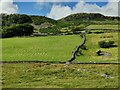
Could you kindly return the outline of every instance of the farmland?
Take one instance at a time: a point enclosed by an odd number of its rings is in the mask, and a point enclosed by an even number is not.
[[[31,61],[45,61],[43,60],[52,61],[66,61],[71,57],[72,53],[72,51],[76,46],[77,45],[82,42],[82,38],[78,35],[70,35],[66,36],[67,35],[63,36],[52,36],[42,37],[38,37],[16,38],[3,39],[3,61],[16,61],[20,60]],[[83,50],[83,55],[77,57],[76,61],[83,62],[117,62],[118,58],[118,47],[109,48],[105,49],[99,47],[98,45],[98,41],[105,40],[114,40],[116,45],[118,45],[118,34],[116,33],[113,34],[109,33],[104,33],[106,34],[94,34],[86,35],[87,39],[86,45],[88,50]],[[109,52],[113,55],[109,57],[97,56],[96,53],[97,50],[101,50]],[[114,37],[112,38],[102,38],[105,36],[110,36],[112,35]]]
[[[3,19],[3,32],[4,38],[0,39],[2,42],[2,60],[3,64],[0,63],[2,70],[2,87],[5,88],[118,88],[118,62],[119,64],[118,57],[118,46],[119,48],[118,39],[119,33],[117,17],[106,17],[100,14],[88,14],[82,13],[84,14],[74,14],[59,20],[55,20],[42,16],[38,16],[18,15],[14,14],[9,16],[10,15],[4,15],[4,17],[8,18],[8,22],[6,19]],[[76,57],[72,64],[65,63],[71,58],[73,50],[79,45],[80,45],[83,40],[80,35],[83,33],[86,33],[86,41],[85,45],[86,49],[81,49],[81,54],[76,56]],[[100,40],[101,41],[109,42],[110,41],[114,43],[114,45],[110,47],[106,48],[101,48],[99,45]],[[99,55],[95,52],[102,51],[108,54]],[[22,23],[20,17],[23,18]],[[18,17],[18,21],[14,20]],[[31,31],[28,35],[28,33],[31,29]],[[28,18],[28,21],[25,19]]]
[[[65,61],[70,57],[71,53],[71,52],[70,48],[74,48],[76,44],[79,44],[78,40],[81,41],[81,40],[80,36],[47,36],[49,37],[44,37],[28,38],[16,38],[4,39],[3,42],[3,60],[7,61],[18,60],[52,60],[52,61],[56,60],[60,61],[61,60]],[[72,39],[73,41],[70,40]],[[8,45],[9,42],[9,47]],[[12,49],[12,54],[11,52]]]
[[[101,29],[114,30],[118,30],[118,25],[109,25],[105,24],[107,25],[91,25],[85,28],[88,29]]]
[[[41,63],[4,63],[2,66],[3,73],[2,84],[3,88],[33,88],[117,88],[118,86],[118,64],[67,64],[61,64]],[[65,35],[61,36],[57,36],[37,37],[31,37],[13,38],[3,39],[3,61],[10,61],[8,62],[17,61],[48,61],[57,62],[62,61],[60,62],[65,62],[71,57],[72,53],[71,53],[74,49],[82,40],[82,38],[78,35]],[[114,40],[116,45],[118,45],[118,33],[105,33],[103,34],[88,34],[86,35],[87,39],[86,45],[88,50],[84,50],[83,53],[85,55],[78,56],[74,62],[87,62],[85,63],[94,62],[98,62],[108,63],[106,62],[113,63],[118,63],[118,47],[106,48],[106,49],[98,47],[98,41],[104,40],[108,41],[109,40]],[[109,57],[100,56],[97,56],[96,53],[97,50],[101,50],[109,52],[113,55]],[[111,36],[112,34],[113,38],[106,38],[107,36]]]

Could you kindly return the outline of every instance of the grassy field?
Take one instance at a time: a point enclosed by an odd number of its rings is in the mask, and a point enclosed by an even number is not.
[[[0,76],[0,87],[7,89],[7,88],[11,88],[11,90],[14,88],[27,88],[25,89],[34,88],[89,88],[106,88],[109,90],[109,88],[118,88],[119,80],[119,76],[120,72],[118,72],[119,67],[118,60],[118,41],[118,29],[119,31],[118,25],[119,23],[117,19],[115,20],[110,20],[102,16],[98,16],[102,18],[96,18],[97,15],[94,15],[90,14],[90,16],[86,14],[76,15],[69,16],[60,20],[56,21],[43,17],[32,17],[33,22],[31,25],[35,26],[34,31],[31,36],[27,36],[6,38],[0,39],[0,57],[2,57],[0,60],[5,62],[0,63]],[[30,23],[26,20],[24,16],[22,20],[21,16],[14,15],[9,17],[9,15],[5,15],[2,22],[6,25],[2,27],[5,34],[8,33],[11,37],[12,26],[13,24],[13,31],[15,30],[19,31],[24,30],[27,30],[22,27],[15,27],[18,26],[22,26],[18,24],[25,25],[20,22]],[[82,38],[77,33],[84,31],[90,34],[86,34],[86,46],[87,50],[82,50],[83,55],[77,56],[74,62],[76,62],[71,64],[65,63],[53,63],[56,62],[66,62],[70,59],[72,55],[72,51],[76,48],[77,45],[81,44]],[[98,41],[114,41],[117,47],[105,48],[99,48]],[[95,52],[99,50],[110,53],[110,56],[98,56]],[[30,37],[35,35],[39,35],[40,33],[44,34],[48,34],[48,36],[34,37]],[[58,36],[56,34],[63,34]],[[55,35],[57,36],[49,36],[51,35]],[[18,61],[24,61],[22,62],[16,62]],[[44,61],[42,62],[36,62],[38,61]],[[27,60],[28,62],[23,62]],[[29,61],[34,61],[30,63]],[[14,20],[18,19],[18,21]]]
[[[66,36],[53,36],[41,37],[37,37],[13,38],[4,39],[2,40],[3,48],[3,61],[17,61],[21,60],[39,61],[66,61],[71,57],[72,53],[72,52],[75,48],[78,45],[82,42],[82,38],[78,35],[68,35]],[[109,48],[105,49],[100,48],[98,45],[98,41],[105,40],[105,41],[110,40],[114,40],[116,45],[118,45],[118,34],[116,33],[106,33],[102,34],[92,34],[86,35],[87,39],[86,44],[88,50],[83,50],[83,55],[77,57],[76,60],[76,61],[83,62],[117,62],[118,58],[118,47]],[[112,54],[112,56],[107,57],[101,56],[97,56],[96,53],[97,50],[102,50],[108,52]],[[106,36],[111,36],[112,34],[113,38],[106,38]]]
[[[75,46],[81,42],[82,38],[81,40],[80,36],[49,36],[47,37],[41,37],[21,38],[17,38],[3,39],[3,60],[7,61],[18,60],[50,60],[55,61],[53,60],[63,61],[67,60],[71,55],[72,48],[73,50]]]
[[[19,64],[21,63],[13,64],[7,64],[7,63],[2,65],[3,70],[2,74],[3,74],[2,82],[3,88],[117,88],[118,86],[118,65],[114,65],[110,64],[109,65],[101,64],[103,65],[93,64],[73,64],[69,65],[61,64],[56,64],[38,63],[27,63]]]
[[[118,30],[118,25],[109,25],[105,24],[107,25],[90,25],[85,28],[88,29],[107,29],[110,30],[108,29],[113,30]]]
[[[5,88],[117,88],[118,86],[118,65],[116,64],[62,64],[40,63],[2,63],[4,64],[0,64],[2,68],[2,87]],[[56,62],[60,61],[62,62],[67,61],[70,57],[71,59],[72,52],[75,48],[78,45],[82,42],[82,38],[78,35],[64,35],[60,36],[56,36],[36,37],[18,37],[2,39],[2,60],[5,61],[51,61]],[[107,62],[114,63],[118,62],[118,47],[106,48],[101,48],[98,46],[98,42],[103,40],[108,41],[110,40],[115,41],[115,45],[119,46],[118,45],[118,33],[104,33],[102,34],[87,34],[86,36],[87,40],[86,42],[86,46],[88,50],[82,50],[83,55],[77,56],[75,62]],[[111,53],[111,56],[97,56],[95,52],[99,50],[100,50]]]

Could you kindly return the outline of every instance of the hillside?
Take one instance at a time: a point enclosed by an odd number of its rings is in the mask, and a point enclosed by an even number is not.
[[[97,88],[118,88],[118,76],[119,78],[118,66],[120,63],[118,60],[119,56],[118,52],[119,42],[118,36],[120,31],[118,27],[118,17],[106,17],[102,15],[98,14],[88,14],[82,13],[84,14],[74,14],[66,17],[59,20],[55,20],[42,16],[34,16],[15,14],[7,15],[3,14],[2,21],[3,25],[1,26],[2,36],[3,37],[2,42],[2,58],[0,61],[2,69],[1,85],[3,89],[10,88],[39,88]],[[86,39],[82,37],[84,33],[86,38]],[[69,63],[68,60],[75,60]],[[83,46],[82,41],[85,42]],[[79,46],[82,46],[78,49]],[[75,55],[73,58],[73,54]],[[74,59],[69,59],[72,58]]]
[[[76,14],[72,14],[66,17],[59,20],[60,21],[76,21],[83,20],[81,21],[85,20],[84,21],[92,20],[97,21],[102,21],[113,20],[117,20],[120,18],[118,17],[113,17],[105,16],[101,14],[97,13],[78,13]]]
[[[37,16],[33,15],[31,16],[30,16],[33,22],[33,24],[38,25],[40,25],[45,22],[49,22],[49,23],[53,24],[57,23],[57,21],[46,17],[44,16]]]
[[[7,37],[12,36],[10,37],[17,36],[18,36],[18,34],[14,35],[8,35],[12,33],[8,32],[11,31],[13,33],[15,33],[11,30],[18,28],[19,24],[21,26],[21,24],[28,24],[34,27],[33,32],[31,32],[31,36],[32,35],[34,36],[36,33],[38,37],[39,35],[40,37],[41,33],[45,33],[49,35],[62,35],[66,34],[64,35],[73,34],[78,34],[82,31],[87,31],[91,32],[92,29],[89,29],[88,26],[90,26],[92,28],[90,25],[107,25],[111,25],[112,28],[112,25],[118,25],[120,22],[118,22],[119,17],[111,17],[105,16],[101,14],[95,13],[79,13],[75,14],[72,14],[66,17],[59,20],[54,20],[50,18],[48,18],[44,16],[27,15],[23,14],[22,15],[20,14],[10,14],[12,15],[1,14],[2,16],[2,21],[3,31],[4,35],[3,35],[5,38],[7,34]],[[25,27],[22,31],[21,27],[20,26],[18,30],[18,32],[24,31],[23,32],[23,36],[27,34],[25,33],[24,32]],[[117,31],[118,30],[117,26],[114,27],[117,28],[113,30]],[[105,29],[106,31],[107,26],[104,27],[106,27]],[[104,28],[101,29],[104,30]],[[100,26],[96,26],[98,27]],[[27,29],[26,31],[28,31]],[[26,25],[25,26],[26,28]],[[10,27],[12,28],[9,28]]]

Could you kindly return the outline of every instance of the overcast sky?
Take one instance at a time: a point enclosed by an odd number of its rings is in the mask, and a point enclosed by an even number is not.
[[[0,13],[5,13],[9,14],[16,13],[23,14],[36,15],[40,15],[48,17],[54,19],[59,19],[67,16],[71,14],[78,13],[100,13],[107,16],[118,16],[118,1],[120,1],[120,0],[0,0]]]

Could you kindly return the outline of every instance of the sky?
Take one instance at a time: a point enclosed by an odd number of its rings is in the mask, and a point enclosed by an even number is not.
[[[4,13],[11,14],[16,13],[20,14],[37,15],[44,16],[54,19],[60,19],[67,16],[71,14],[80,13],[100,13],[106,16],[118,16],[118,1],[120,1],[120,0],[0,0],[0,13]]]

